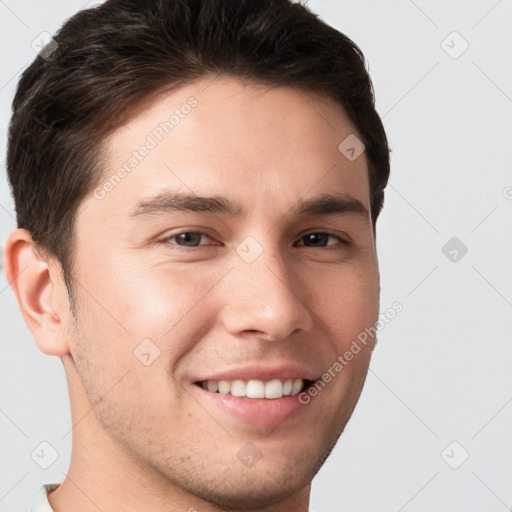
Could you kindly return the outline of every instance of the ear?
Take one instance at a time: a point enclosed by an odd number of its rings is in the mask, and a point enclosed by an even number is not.
[[[24,229],[15,229],[8,237],[4,253],[4,266],[8,282],[16,296],[19,308],[26,323],[31,332],[40,351],[46,354],[60,357],[69,354],[68,340],[65,335],[66,327],[71,315],[71,311],[66,288],[58,262],[54,259],[47,256],[43,257],[43,251],[39,251],[29,232]]]

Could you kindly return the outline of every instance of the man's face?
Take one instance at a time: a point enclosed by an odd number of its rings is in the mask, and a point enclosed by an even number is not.
[[[337,147],[349,135],[357,133],[341,107],[328,99],[286,87],[257,90],[233,78],[206,79],[162,96],[104,141],[110,151],[101,189],[87,196],[79,209],[74,274],[78,310],[69,350],[77,369],[67,367],[74,410],[88,411],[92,404],[94,416],[87,418],[89,439],[105,440],[143,473],[225,507],[274,503],[308,485],[347,422],[359,397],[374,344],[370,339],[341,371],[332,369],[361,331],[374,325],[378,317],[379,275],[370,212],[368,170],[364,154],[351,162]],[[331,380],[303,405],[296,392],[331,369]],[[349,199],[347,212],[335,200],[309,204],[327,194]],[[197,198],[223,197],[208,208]],[[180,207],[172,193],[193,197]],[[124,472],[119,458],[115,462],[118,474]],[[171,128],[166,123],[177,107]],[[112,186],[102,186],[117,173]],[[275,398],[254,398],[264,393]]]

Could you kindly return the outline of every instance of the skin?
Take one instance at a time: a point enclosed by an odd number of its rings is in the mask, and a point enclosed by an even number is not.
[[[76,221],[76,257],[73,270],[78,317],[72,314],[58,263],[37,249],[26,230],[17,229],[9,236],[4,257],[7,274],[24,318],[41,352],[63,358],[68,383],[73,426],[71,463],[66,479],[48,498],[55,511],[188,511],[251,510],[289,512],[308,509],[311,481],[344,429],[361,393],[375,341],[371,340],[296,417],[277,426],[251,425],[202,400],[192,382],[199,377],[249,364],[268,366],[289,362],[306,367],[320,377],[367,327],[374,326],[379,314],[379,275],[371,216],[330,214],[300,218],[291,214],[298,200],[335,192],[354,196],[370,211],[368,169],[365,154],[350,162],[337,148],[348,135],[358,133],[341,106],[326,97],[288,87],[257,88],[234,77],[219,76],[212,82],[211,77],[161,95],[107,138],[108,158],[104,176],[107,180],[170,112],[194,95],[199,104],[101,201],[91,193],[82,201]],[[201,195],[222,195],[240,204],[244,212],[236,216],[198,212],[167,212],[130,219],[130,211],[145,197],[164,188]],[[143,339],[150,339],[161,353],[148,367],[133,355]],[[249,264],[235,250],[250,235],[263,249],[258,258]],[[248,442],[255,446],[262,457],[251,468],[244,465],[236,455]],[[189,231],[207,233],[190,247],[170,236]],[[308,242],[307,233],[326,233],[321,244]],[[351,241],[351,246],[342,245],[337,236]]]

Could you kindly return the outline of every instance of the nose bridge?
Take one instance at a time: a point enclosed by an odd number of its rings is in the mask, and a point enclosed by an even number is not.
[[[263,339],[280,340],[296,332],[310,330],[312,323],[312,317],[307,305],[304,301],[299,287],[294,283],[285,259],[278,249],[265,248],[254,240],[246,240],[237,246],[234,267],[230,277],[229,290],[223,311],[225,328],[233,334],[239,334],[245,331],[257,332]]]

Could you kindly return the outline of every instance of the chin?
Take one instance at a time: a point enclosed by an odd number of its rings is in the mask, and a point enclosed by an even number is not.
[[[291,479],[289,474],[273,474],[260,471],[256,474],[250,475],[254,468],[240,473],[236,471],[226,472],[222,477],[222,482],[216,485],[188,491],[205,501],[225,510],[255,510],[279,504],[302,489],[310,484],[312,478],[303,477]]]
[[[251,467],[246,467],[238,461],[234,464],[217,466],[204,464],[179,475],[169,473],[168,468],[164,475],[172,485],[178,487],[183,491],[223,510],[241,510],[252,511],[279,504],[308,487],[321,464],[317,454],[293,453],[288,452],[286,456],[269,458],[264,456]]]

